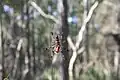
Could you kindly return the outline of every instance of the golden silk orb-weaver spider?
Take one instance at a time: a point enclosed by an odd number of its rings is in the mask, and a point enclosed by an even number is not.
[[[58,53],[60,52],[60,41],[58,35],[56,36],[55,45],[55,52]]]
[[[51,32],[52,38],[52,42],[50,47],[49,48],[45,48],[47,49],[45,50],[52,51],[51,54],[52,57],[55,53],[56,54],[60,53],[60,50],[61,48],[59,35],[55,35],[53,38],[53,32]]]

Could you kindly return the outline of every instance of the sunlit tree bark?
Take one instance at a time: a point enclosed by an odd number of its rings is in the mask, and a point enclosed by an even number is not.
[[[1,7],[0,10],[1,10],[0,13],[0,22],[1,30],[0,28],[1,32],[1,47],[2,59],[2,80],[4,80],[5,76],[5,72],[4,63],[4,42],[3,35],[3,31],[2,18],[2,0],[0,6]]]

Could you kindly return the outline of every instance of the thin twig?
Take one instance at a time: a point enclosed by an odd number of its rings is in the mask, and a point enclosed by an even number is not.
[[[72,50],[76,50],[76,49],[73,42],[72,41],[72,40],[69,35],[67,38],[68,43],[72,49]]]
[[[24,39],[20,39],[18,43],[17,50],[18,51],[20,51],[22,46],[23,40]]]
[[[86,19],[85,19],[81,28],[78,34],[77,38],[76,45],[75,45],[77,49],[78,49],[81,42],[83,38],[83,34],[86,28],[86,25],[90,20],[94,11],[97,7],[99,3],[100,2],[96,1],[91,8]]]
[[[86,47],[81,47],[77,52],[79,56],[82,52],[84,52],[85,48]]]
[[[75,51],[73,51],[73,53],[69,63],[69,69],[68,67],[70,80],[73,80],[73,71],[72,73],[73,69],[73,66],[77,57],[77,52]]]
[[[41,15],[42,16],[44,17],[52,20],[56,23],[58,23],[60,21],[54,17],[54,16],[46,14],[35,2],[31,1],[29,2]]]

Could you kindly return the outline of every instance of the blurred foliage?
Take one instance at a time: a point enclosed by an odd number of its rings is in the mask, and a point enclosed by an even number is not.
[[[91,68],[89,68],[87,72],[81,76],[82,78],[82,80],[107,80],[105,78],[106,76],[102,70],[97,70],[93,67]]]
[[[26,4],[28,0],[3,0],[3,3],[9,5],[14,8],[16,12],[20,11],[21,7],[24,7],[21,5],[25,5],[22,3],[26,1]]]

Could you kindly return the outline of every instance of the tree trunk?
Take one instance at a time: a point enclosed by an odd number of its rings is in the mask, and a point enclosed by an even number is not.
[[[30,71],[31,65],[30,66],[31,58],[31,57],[29,49],[30,49],[30,30],[29,26],[30,22],[29,17],[29,6],[27,5],[26,13],[27,17],[26,30],[27,42],[27,51],[28,63],[28,68]]]
[[[86,44],[85,43],[86,47],[86,53],[84,57],[85,64],[87,62],[89,62],[89,23],[87,23],[86,26],[86,42],[85,40]],[[89,0],[83,0],[84,4],[84,13],[83,18],[84,16],[83,20],[85,20],[88,15],[89,9]]]
[[[61,37],[60,41],[61,45],[61,54],[60,69],[61,79],[59,80],[69,80],[68,69],[69,61],[68,46],[67,38],[69,31],[68,23],[67,19],[68,15],[67,17],[68,11],[68,9],[67,0],[58,0],[58,10],[60,14],[59,21],[60,19],[60,23],[59,26],[60,26],[59,30]]]
[[[0,28],[1,32],[0,31],[1,35],[1,47],[2,59],[2,80],[4,80],[5,76],[4,61],[4,44],[3,35],[3,31],[2,18],[2,0],[0,2],[1,2],[0,5],[0,22],[1,30]]]

